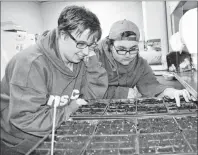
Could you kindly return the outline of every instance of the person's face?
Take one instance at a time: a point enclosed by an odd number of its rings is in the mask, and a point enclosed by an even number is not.
[[[66,39],[65,37],[65,33],[60,34],[59,43],[59,49],[62,59],[67,63],[78,63],[86,56],[88,56],[89,52],[89,45],[91,45],[97,41],[96,34],[96,33],[89,36],[89,29],[87,29],[80,35],[78,35],[74,32],[70,34],[74,37],[75,41],[70,37],[68,35]],[[77,48],[76,45],[76,41],[79,42],[86,43],[88,46],[82,49]]]
[[[114,56],[114,59],[123,65],[129,65],[130,62],[135,58],[139,51],[138,46],[138,42],[136,41],[122,40],[120,41],[114,41],[113,46],[111,47],[113,58]],[[125,51],[130,51],[130,53],[128,52],[126,53]]]

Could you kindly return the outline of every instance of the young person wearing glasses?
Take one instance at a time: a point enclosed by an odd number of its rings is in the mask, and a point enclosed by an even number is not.
[[[178,106],[180,106],[180,100],[179,96],[183,96],[188,103],[191,98],[187,90],[177,90],[173,88],[170,88],[159,83],[156,79],[153,73],[151,68],[148,64],[146,60],[139,56],[139,50],[138,46],[139,42],[140,34],[138,27],[132,22],[127,20],[122,20],[114,23],[110,29],[109,36],[100,42],[98,46],[95,50],[100,55],[100,59],[104,66],[108,74],[109,85],[104,98],[133,98],[142,96],[145,97],[153,97],[157,96],[160,97],[165,96],[171,98],[175,98]]]
[[[24,154],[39,141],[42,137],[51,132],[52,129],[53,107],[57,106],[56,127],[60,125],[63,121],[67,120],[68,116],[77,109],[81,105],[87,104],[86,99],[90,99],[103,98],[103,97],[108,85],[108,79],[106,71],[102,66],[93,50],[101,36],[101,30],[100,23],[96,15],[83,7],[75,6],[68,6],[63,9],[58,19],[58,27],[50,31],[45,31],[42,36],[40,36],[35,45],[28,48],[14,56],[7,66],[5,74],[1,84],[1,153],[6,155],[13,154]]]

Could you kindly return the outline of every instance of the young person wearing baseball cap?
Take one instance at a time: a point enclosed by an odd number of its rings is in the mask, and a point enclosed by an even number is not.
[[[140,37],[140,33],[138,27],[132,22],[128,20],[121,20],[114,23],[111,28],[109,34],[105,39],[101,41],[96,49],[100,56],[100,60],[103,64],[107,71],[108,75],[108,88],[105,95],[105,98],[132,98],[139,97],[138,93],[132,88],[136,87],[140,94],[144,97],[161,97],[165,96],[171,98],[175,98],[178,106],[180,106],[180,96],[183,96],[188,103],[191,97],[187,90],[179,90],[160,84],[156,79],[153,73],[151,68],[148,64],[146,60],[139,56],[139,50],[138,45]]]

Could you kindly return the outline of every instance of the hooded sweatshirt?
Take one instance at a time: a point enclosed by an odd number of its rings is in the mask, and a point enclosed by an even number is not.
[[[108,79],[106,71],[101,65],[96,55],[89,58],[88,64],[83,61],[73,66],[73,71],[69,70],[65,65],[62,59],[61,59],[57,41],[57,31],[55,28],[54,30],[44,34],[37,42],[36,44],[15,55],[8,64],[1,85],[1,137],[7,145],[11,146],[20,152],[25,153],[42,137],[51,132],[52,128],[53,112],[53,104],[58,103],[64,105],[57,107],[56,120],[56,127],[58,127],[61,123],[67,119],[70,114],[78,108],[78,104],[73,100],[76,99],[81,95],[86,99],[90,99],[103,98],[103,97],[108,85]],[[55,47],[51,46],[53,41],[55,41]]]
[[[162,92],[163,92],[166,87],[167,89],[167,86],[161,85],[156,79],[156,78],[153,73],[151,68],[148,64],[146,60],[145,60],[137,54],[137,56],[131,61],[129,65],[125,66],[116,61],[113,57],[106,39],[105,39],[100,42],[98,47],[96,50],[97,53],[99,53],[100,60],[104,66],[108,74],[108,87],[107,91],[105,95],[105,98],[127,98],[129,90],[129,88],[133,88],[136,86],[140,94],[144,97],[153,97],[158,95]]]

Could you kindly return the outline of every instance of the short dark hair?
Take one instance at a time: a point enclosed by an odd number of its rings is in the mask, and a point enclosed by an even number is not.
[[[102,33],[99,20],[96,15],[84,7],[72,5],[73,6],[68,6],[64,8],[60,15],[58,19],[58,31],[60,32],[61,30],[65,32],[69,31],[70,32],[77,30],[78,35],[80,35],[82,34],[84,30],[89,29],[90,31],[90,32],[89,36],[97,32],[97,39],[100,40]]]

